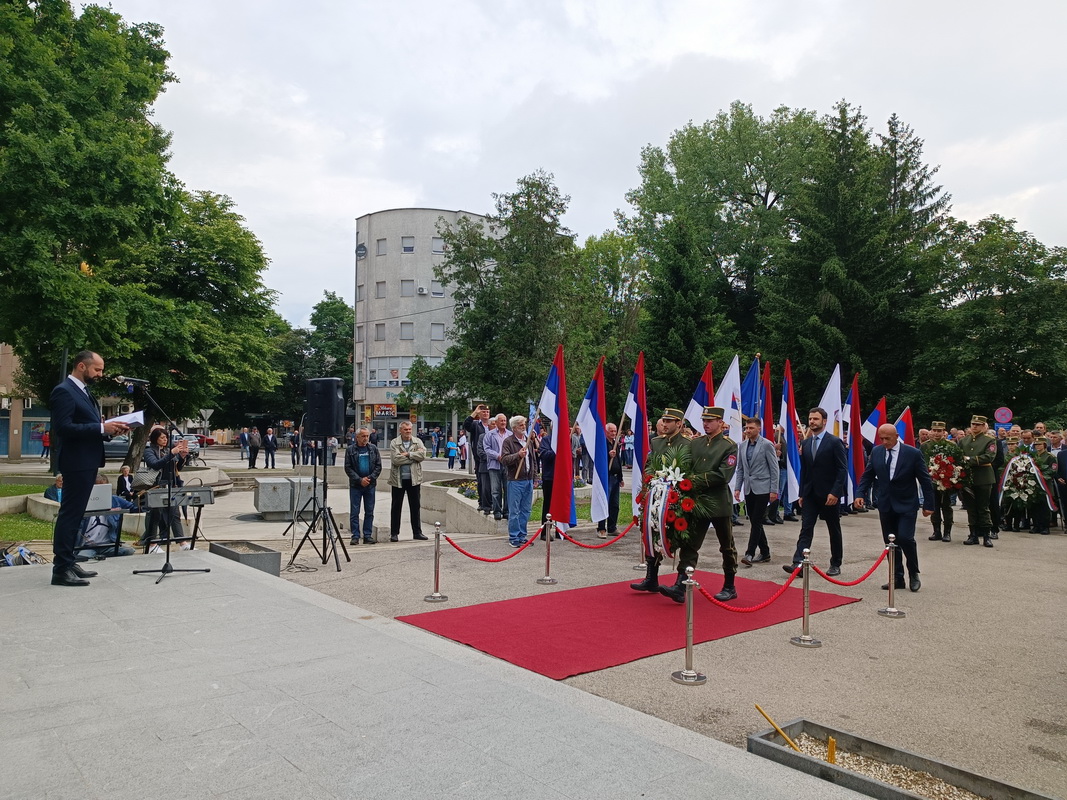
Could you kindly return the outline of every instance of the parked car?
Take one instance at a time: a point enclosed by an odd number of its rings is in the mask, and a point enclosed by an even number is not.
[[[210,446],[215,444],[215,441],[212,437],[201,434],[195,434],[196,438],[198,442],[201,447],[205,447]]]
[[[176,442],[180,439],[183,439],[188,442],[188,449],[190,457],[195,458],[199,457],[200,453],[200,444],[197,434],[172,434],[172,442]]]
[[[120,460],[125,459],[129,449],[130,441],[128,435],[115,435],[108,441],[104,441],[105,458],[111,460]]]

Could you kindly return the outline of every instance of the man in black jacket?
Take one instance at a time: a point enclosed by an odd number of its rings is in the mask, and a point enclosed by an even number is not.
[[[370,431],[363,426],[356,432],[354,445],[346,449],[344,467],[350,483],[350,516],[351,544],[360,544],[360,522],[359,515],[361,502],[363,507],[363,519],[362,532],[364,544],[374,544],[373,518],[375,502],[376,482],[381,473],[382,467],[380,453],[376,445],[370,443]]]
[[[481,403],[476,406],[472,415],[465,419],[462,425],[468,436],[468,448],[474,463],[478,492],[478,510],[487,515],[492,512],[492,495],[487,457],[482,446],[482,439],[490,430],[488,422],[490,414],[488,405]]]
[[[597,534],[599,538],[605,538],[617,535],[617,527],[620,510],[620,492],[623,481],[623,456],[621,451],[617,448],[618,438],[617,426],[613,423],[606,423],[605,428],[608,454],[608,518],[597,522]]]
[[[829,533],[831,554],[828,575],[839,576],[843,555],[843,542],[838,505],[840,499],[846,493],[847,469],[846,451],[842,440],[826,431],[827,412],[819,407],[810,409],[808,417],[809,437],[801,443],[801,468],[799,494],[801,513],[801,528],[795,553],[791,563],[783,566],[785,572],[792,573],[803,560],[803,550],[811,548],[816,521],[821,518],[825,521]]]

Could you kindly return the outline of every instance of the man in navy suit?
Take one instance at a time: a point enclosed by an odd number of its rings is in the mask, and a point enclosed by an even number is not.
[[[922,489],[924,517],[932,516],[935,505],[934,488],[921,451],[899,441],[899,436],[894,424],[882,424],[876,433],[881,444],[874,448],[857,488],[855,506],[862,509],[864,503],[863,496],[873,483],[884,541],[888,543],[888,536],[894,533],[901,555],[894,565],[895,588],[905,588],[903,563],[906,557],[911,591],[918,591],[921,585],[915,537],[916,513],[920,506],[918,488]]]
[[[801,443],[801,473],[798,499],[801,507],[801,529],[792,563],[783,566],[784,571],[791,574],[803,560],[803,550],[811,547],[816,521],[820,518],[826,522],[830,539],[831,558],[827,574],[833,576],[839,575],[843,556],[843,542],[840,521],[839,499],[846,493],[847,469],[846,452],[843,442],[831,433],[826,432],[827,412],[819,407],[810,409],[808,417],[809,437]]]
[[[105,437],[128,431],[126,423],[111,421],[102,423],[99,407],[87,388],[102,376],[105,362],[97,353],[83,350],[75,356],[72,371],[66,379],[54,388],[50,396],[51,426],[58,467],[64,478],[62,498],[54,529],[54,551],[52,585],[87,586],[89,577],[93,577],[98,573],[82,569],[75,561],[75,549],[79,529],[99,468],[105,465],[104,444]]]

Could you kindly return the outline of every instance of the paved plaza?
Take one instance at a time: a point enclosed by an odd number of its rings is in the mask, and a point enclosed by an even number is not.
[[[431,610],[433,541],[351,546],[340,572],[306,548],[281,580],[197,550],[175,555],[176,567],[210,567],[211,573],[171,575],[158,585],[132,568],[158,568],[160,556],[133,556],[92,566],[102,574],[86,589],[50,587],[47,566],[0,570],[4,613],[0,628],[0,759],[6,766],[0,797],[407,797],[848,797],[856,795],[742,752],[744,734],[766,727],[754,702],[782,721],[804,716],[1036,791],[1067,797],[1067,637],[1061,615],[1067,593],[1067,535],[1002,534],[994,549],[920,541],[923,589],[896,595],[904,620],[881,618],[883,572],[852,589],[837,589],[816,578],[814,588],[862,598],[860,602],[814,616],[811,629],[824,646],[810,651],[789,645],[800,623],[787,623],[696,646],[695,666],[710,677],[705,687],[678,687],[669,675],[684,665],[681,650],[556,682],[395,621],[397,615]],[[535,583],[547,570],[541,543],[501,565],[474,561],[445,546],[441,586],[450,607],[636,578],[637,540],[629,536],[606,550],[585,550],[564,542],[552,548],[553,587]],[[293,552],[285,524],[256,521],[251,492],[234,491],[203,512],[207,539],[249,539],[281,550],[283,568]],[[877,514],[847,518],[845,579],[861,575],[880,552]],[[781,583],[798,525],[769,527],[774,562],[742,571],[744,577]],[[494,558],[511,552],[505,537],[450,532],[466,549]],[[331,507],[347,529],[347,492],[331,492]],[[825,564],[826,534],[817,529],[814,558]],[[716,570],[717,552],[705,547],[701,568]],[[388,519],[388,494],[379,493],[378,525]],[[208,454],[230,473],[241,469],[234,459]],[[587,523],[575,535],[586,543],[600,543]],[[32,465],[2,465],[3,474]]]

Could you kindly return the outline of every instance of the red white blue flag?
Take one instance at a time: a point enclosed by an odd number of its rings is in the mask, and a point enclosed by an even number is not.
[[[713,376],[712,361],[709,360],[694,391],[685,413],[685,418],[697,432],[703,433],[702,415],[705,407],[713,406],[715,394]]]
[[[572,475],[574,474],[572,453],[570,443],[570,425],[566,386],[563,347],[559,345],[540,400],[540,413],[552,422],[550,439],[555,455],[555,475],[560,476],[553,482],[552,495],[549,501],[549,512],[560,529],[564,531],[577,524]]]
[[[603,369],[604,357],[601,358],[577,416],[577,420],[587,449],[592,458],[591,490],[591,520],[597,522],[608,519],[608,449],[605,429],[606,421],[605,398]]]
[[[783,429],[783,449],[786,457],[787,477],[787,484],[786,495],[790,502],[798,501],[800,481],[801,463],[797,433],[797,416],[794,397],[793,380],[790,362],[788,358],[785,363],[785,368],[779,424]]]
[[[642,350],[638,357],[631,383],[624,406],[624,413],[631,421],[634,433],[633,442],[634,447],[632,493],[632,511],[634,519],[639,517],[641,512],[638,500],[639,490],[642,484],[645,464],[650,450],[650,442],[646,398],[646,389],[644,365],[644,355]]]

